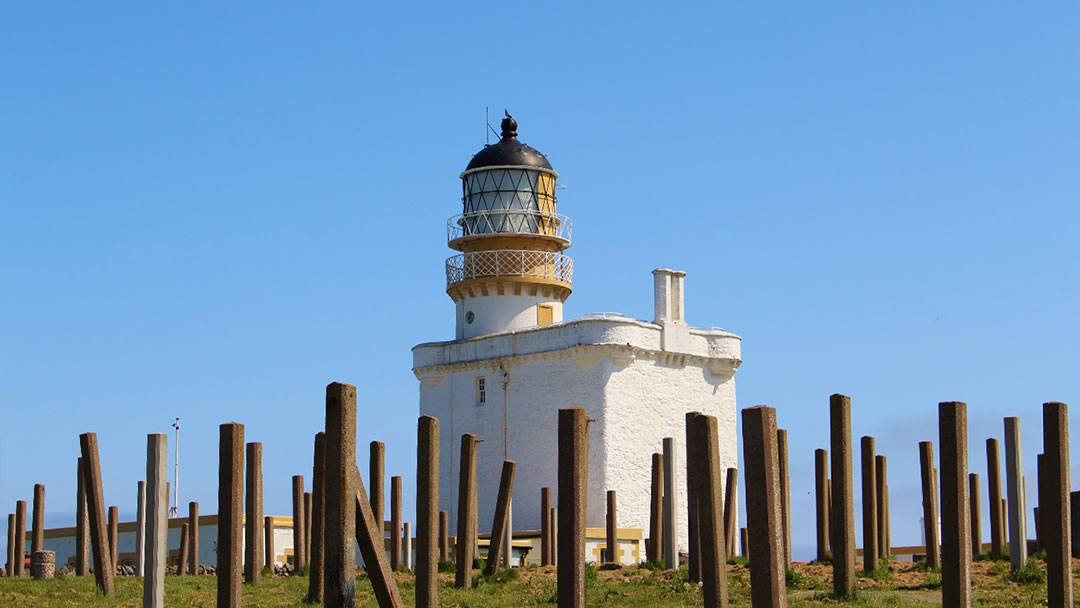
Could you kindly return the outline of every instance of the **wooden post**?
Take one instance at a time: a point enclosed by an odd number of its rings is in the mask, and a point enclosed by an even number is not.
[[[356,387],[348,384],[332,383],[327,386],[325,396],[325,485],[324,599],[326,608],[355,608],[355,549],[354,538],[357,534],[356,512],[359,500],[356,489],[362,490],[359,473],[356,469]],[[383,554],[381,538],[379,554]]]
[[[742,409],[742,421],[748,526],[751,558],[750,565],[751,600],[754,608],[781,608],[786,606],[786,567],[784,561],[784,541],[781,516],[779,466],[775,409],[764,406]]]
[[[832,536],[834,595],[839,598],[852,598],[855,591],[855,546],[853,502],[851,423],[851,397],[839,394],[830,396],[832,497],[830,529]]]
[[[588,419],[583,407],[572,407],[559,409],[558,456],[558,497],[560,505],[559,516],[557,594],[559,608],[584,608],[585,538],[588,467]]]
[[[506,534],[509,521],[510,505],[516,468],[516,462],[506,459],[503,464],[493,524],[492,525],[484,574],[491,575],[498,571],[503,545],[506,541]]]
[[[933,465],[934,461],[933,444],[928,441],[919,442],[923,504],[923,517],[926,560],[929,567],[936,569],[941,568],[938,516],[938,505],[935,479],[936,471]]]
[[[418,419],[417,444],[417,475],[416,532],[417,536],[416,577],[416,608],[438,608],[438,561],[440,554],[445,557],[446,552],[442,545],[442,535],[447,531],[439,511],[439,499],[440,433],[439,420],[431,416],[422,416]]]
[[[309,584],[307,598],[307,602],[322,604],[324,600],[325,588],[325,575],[323,571],[325,566],[325,489],[326,467],[326,432],[318,432],[314,438],[311,504],[306,518],[310,521],[309,562]]]
[[[217,548],[217,608],[238,608],[241,604],[242,567],[242,521],[244,470],[244,425],[232,422],[220,425]]]
[[[458,502],[456,550],[456,564],[455,587],[469,589],[472,585],[472,565],[474,557],[475,538],[477,534],[475,509],[477,488],[476,479],[477,472],[476,463],[478,447],[478,438],[475,434],[465,433],[461,439],[461,448]]]
[[[551,543],[549,519],[548,514],[551,507],[551,487],[545,487],[541,489],[541,549],[540,566],[546,566],[550,565],[552,548]]]
[[[1043,520],[1047,570],[1048,608],[1065,608],[1073,606],[1073,585],[1070,555],[1071,541],[1070,482],[1068,420],[1067,405],[1059,402],[1048,402],[1043,405],[1044,479],[1045,489],[1039,494],[1046,499],[1041,505]]]
[[[861,437],[862,509],[863,547],[863,568],[865,573],[872,573],[877,567],[878,550],[877,541],[878,536],[877,527],[877,492],[875,446],[875,438],[868,436]]]
[[[657,563],[662,559],[663,535],[663,456],[659,453],[652,453],[650,508],[649,539],[646,548],[648,562]]]
[[[695,451],[688,454],[688,463],[692,454],[696,464],[693,469],[696,475],[692,482],[696,488],[698,527],[699,570],[703,593],[703,605],[708,608],[727,607],[726,552],[725,524],[723,518],[723,495],[721,485],[722,467],[719,454],[719,436],[717,420],[714,416],[698,415],[692,421],[692,441]]]
[[[941,402],[939,406],[939,437],[941,453],[941,503],[942,549],[941,561],[942,575],[942,601],[944,606],[963,608],[971,606],[971,550],[968,496],[967,435],[966,406],[963,402]]]
[[[114,579],[115,569],[107,566],[111,556],[111,551],[108,545],[105,514],[105,506],[101,481],[101,474],[96,433],[85,433],[80,435],[80,444],[86,478],[87,500],[89,513],[91,544],[93,553],[95,581],[105,597],[112,597],[114,593]],[[22,555],[17,557],[17,573],[21,572]],[[25,524],[19,527],[25,532]],[[25,515],[25,502],[22,510]]]

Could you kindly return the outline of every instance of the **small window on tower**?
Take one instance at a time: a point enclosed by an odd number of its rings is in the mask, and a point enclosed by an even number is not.
[[[478,376],[476,379],[476,406],[483,406],[486,402],[486,378],[482,376]]]

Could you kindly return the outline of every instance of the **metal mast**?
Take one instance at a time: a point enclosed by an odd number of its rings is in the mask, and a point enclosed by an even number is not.
[[[180,427],[179,420],[178,416],[172,426],[175,430],[174,449],[174,463],[173,504],[170,510],[170,517],[178,517],[178,495],[179,483],[178,479],[179,467],[179,435]]]

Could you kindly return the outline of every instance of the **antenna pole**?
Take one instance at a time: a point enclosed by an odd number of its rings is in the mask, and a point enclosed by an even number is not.
[[[174,451],[174,460],[173,505],[170,511],[172,517],[178,517],[178,495],[179,481],[178,477],[179,469],[179,433],[180,429],[179,420],[177,416],[173,425],[175,430]]]
[[[489,135],[490,125],[489,114],[489,110],[488,106],[485,106],[485,145],[490,145]]]

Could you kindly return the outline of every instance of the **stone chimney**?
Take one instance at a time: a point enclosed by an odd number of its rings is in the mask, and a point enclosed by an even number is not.
[[[654,323],[662,327],[662,349],[668,351],[684,351],[688,347],[689,337],[689,327],[685,322],[684,301],[684,280],[686,272],[664,268],[659,268],[652,271],[654,278]]]

